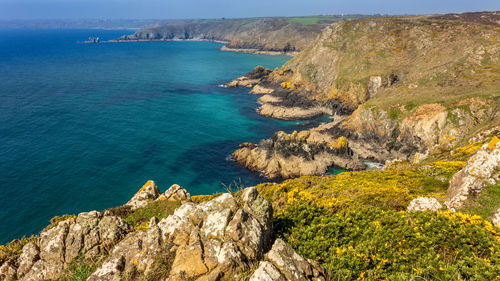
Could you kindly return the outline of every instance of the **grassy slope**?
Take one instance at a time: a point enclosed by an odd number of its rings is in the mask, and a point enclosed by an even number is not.
[[[500,98],[500,42],[500,27],[495,21],[478,23],[470,20],[453,20],[448,17],[417,16],[413,17],[365,19],[335,24],[324,30],[315,43],[294,58],[283,67],[285,75],[275,75],[276,80],[286,80],[292,82],[293,88],[307,87],[323,99],[335,98],[356,103],[353,107],[367,100],[365,95],[370,77],[381,76],[386,85],[391,74],[398,76],[398,81],[392,85],[382,89],[368,101],[367,106],[381,108],[387,111],[407,105],[414,108],[420,104],[437,102],[449,107],[468,97]],[[286,70],[292,70],[287,75]]]
[[[267,18],[220,19],[191,20],[169,21],[156,27],[142,30],[133,35],[131,38],[135,39],[139,38],[144,39],[157,39],[168,38],[186,39],[186,34],[191,38],[200,38],[214,40],[225,40],[231,42],[230,47],[237,48],[253,48],[257,49],[281,51],[287,48],[294,50],[300,50],[305,48],[320,32],[324,27],[333,22],[347,19],[367,17],[359,15],[352,15],[348,16],[325,16],[305,17],[283,18],[279,17]]]

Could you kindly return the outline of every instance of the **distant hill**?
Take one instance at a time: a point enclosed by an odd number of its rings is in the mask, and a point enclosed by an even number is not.
[[[77,19],[73,20],[53,19],[45,19],[43,20],[0,20],[0,28],[30,28],[37,29],[35,28],[48,29],[82,29],[87,28],[94,29],[139,29],[156,26],[157,20],[139,20],[117,19],[110,19],[106,20],[102,19]]]
[[[267,51],[290,52],[299,51],[305,48],[309,43],[313,41],[323,28],[335,22],[346,20],[359,19],[369,17],[362,15],[334,15],[332,16],[294,17],[252,18],[232,19],[188,20],[174,20],[158,22],[156,27],[147,28],[139,31],[132,35],[122,36],[118,41],[139,40],[204,40],[225,41],[229,42],[227,48],[240,49],[251,49],[259,51]]]

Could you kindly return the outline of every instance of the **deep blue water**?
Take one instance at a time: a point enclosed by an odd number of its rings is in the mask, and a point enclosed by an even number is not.
[[[272,68],[282,65],[290,57],[253,55],[219,51],[221,44],[204,42],[172,42],[93,44],[75,44],[91,35],[111,40],[129,31],[81,30],[0,30],[0,244],[22,236],[39,232],[53,216],[96,209],[100,210],[125,203],[146,180],[153,179],[163,191],[176,182],[193,194],[208,194],[225,189],[221,184],[241,180],[244,185],[249,186],[265,180],[239,166],[228,157],[243,141],[255,141],[268,137],[277,130],[294,131],[300,122],[280,121],[261,117],[255,112],[257,97],[248,93],[248,89],[227,89],[217,86],[249,71],[258,64]]]

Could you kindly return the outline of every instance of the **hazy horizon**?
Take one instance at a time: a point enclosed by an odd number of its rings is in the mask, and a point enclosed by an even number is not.
[[[213,0],[209,1],[187,0],[181,2],[154,0],[103,0],[99,1],[63,0],[0,0],[0,20],[81,20],[104,19],[135,19],[139,20],[150,19],[190,19],[233,18],[263,17],[299,16],[354,14],[385,14],[392,15],[415,14],[434,14],[491,11],[500,11],[500,1],[496,0],[460,1],[445,0],[440,2],[427,0],[407,2],[392,0],[382,0],[377,3],[367,0],[338,1],[318,0],[311,0],[306,3],[298,0],[291,0],[287,1],[279,0],[271,1],[257,0],[250,2],[238,2],[230,0]]]

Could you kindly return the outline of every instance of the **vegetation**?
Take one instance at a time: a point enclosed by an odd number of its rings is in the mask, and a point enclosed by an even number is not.
[[[176,201],[161,200],[157,200],[149,203],[148,205],[142,208],[137,209],[133,211],[124,218],[123,218],[126,223],[132,226],[137,230],[144,230],[148,228],[148,224],[151,218],[155,217],[159,219],[165,218],[169,215],[173,213],[176,208],[180,206],[180,202]]]
[[[328,271],[332,280],[492,280],[500,278],[500,231],[487,221],[500,202],[500,185],[490,186],[461,213],[454,213],[450,211],[428,212],[406,212],[406,208],[412,199],[419,196],[432,196],[443,202],[450,178],[465,166],[466,161],[476,150],[477,142],[442,154],[447,156],[420,164],[398,163],[386,170],[347,172],[335,176],[305,177],[285,181],[281,184],[265,183],[257,186],[262,195],[271,201],[275,210],[274,235],[287,241],[300,255],[319,261]]]
[[[479,217],[460,213],[455,214],[450,211],[440,212],[415,212],[409,213],[389,208],[366,206],[337,210],[299,202],[288,206],[276,215],[276,228],[275,235],[284,239],[303,256],[317,260],[325,266],[333,280],[410,280],[417,278],[424,280],[494,280],[500,271],[500,236],[492,225]]]
[[[64,270],[61,275],[61,277],[57,280],[62,281],[84,281],[101,265],[105,258],[102,256],[94,259],[90,259],[86,258],[81,254],[74,258]]]

